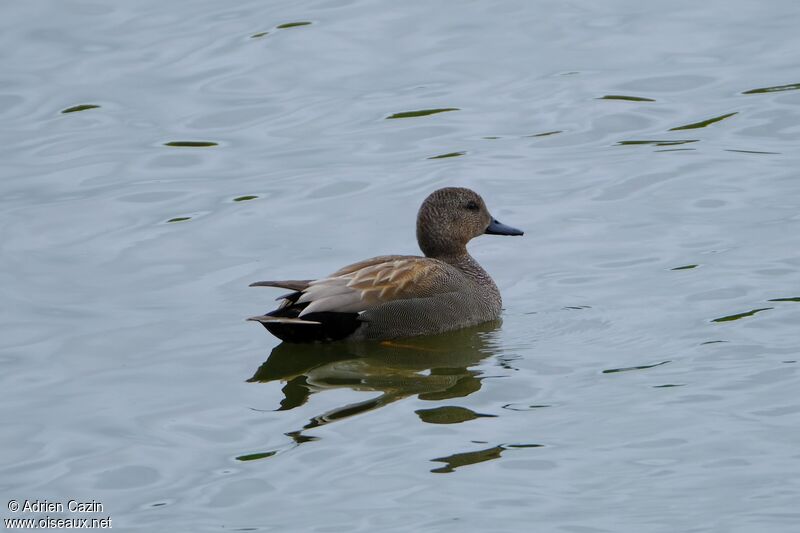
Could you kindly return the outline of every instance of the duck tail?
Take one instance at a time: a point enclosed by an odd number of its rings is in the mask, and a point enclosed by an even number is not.
[[[274,281],[260,281],[252,283],[248,286],[253,287],[273,287],[289,289],[295,291],[302,291],[306,289],[313,280],[276,280]]]
[[[318,312],[309,313],[300,319],[299,313],[308,306],[308,301],[297,305],[297,300],[313,280],[281,280],[279,281],[261,281],[250,284],[250,286],[278,287],[294,291],[277,298],[284,301],[277,309],[265,314],[248,318],[247,320],[261,323],[271,333],[282,340],[294,343],[321,342],[340,340],[347,337],[362,325],[358,313]]]
[[[284,341],[295,343],[324,342],[344,339],[355,331],[362,323],[358,318],[358,313],[335,313],[327,312],[311,313],[303,318],[297,318],[297,309],[278,309],[265,315],[252,317],[246,320],[258,322],[274,335]]]
[[[259,322],[263,324],[281,324],[304,325],[320,325],[322,322],[297,318],[278,316],[262,315],[248,318],[245,320]]]

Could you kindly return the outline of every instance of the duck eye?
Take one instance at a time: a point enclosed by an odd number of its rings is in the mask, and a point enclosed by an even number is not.
[[[471,211],[479,211],[480,208],[476,201],[471,201],[463,206],[467,209]]]

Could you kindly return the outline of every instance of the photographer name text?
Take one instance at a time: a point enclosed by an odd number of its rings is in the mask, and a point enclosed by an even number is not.
[[[9,503],[9,509],[13,512],[52,513],[74,512],[83,513],[100,513],[104,511],[103,503],[93,500],[85,502],[70,499],[65,504],[59,501],[37,500],[26,500],[22,502],[13,501]]]

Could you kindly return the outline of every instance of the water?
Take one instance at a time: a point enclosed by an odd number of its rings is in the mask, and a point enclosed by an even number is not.
[[[120,530],[401,531],[720,532],[797,531],[800,474],[797,328],[800,317],[800,235],[798,9],[793,2],[564,3],[560,2],[271,2],[41,2],[6,2],[0,10],[0,293],[0,423],[0,494],[3,500],[100,501],[113,523]],[[246,287],[255,279],[315,277],[372,254],[416,252],[413,227],[417,207],[428,192],[446,184],[478,189],[498,219],[527,231],[524,238],[482,237],[470,247],[504,292],[504,323],[393,346],[284,347],[244,317],[268,310],[278,292]],[[3,518],[45,515],[2,511]]]

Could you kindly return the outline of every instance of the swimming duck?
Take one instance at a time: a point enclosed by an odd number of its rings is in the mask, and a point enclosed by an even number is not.
[[[491,277],[468,253],[466,246],[471,239],[483,234],[523,236],[522,231],[501,223],[491,216],[482,198],[471,189],[449,187],[434,191],[424,201],[418,213],[416,235],[424,257],[397,255],[379,256],[346,266],[326,277],[314,280],[259,281],[249,285],[284,288],[292,291],[278,298],[281,302],[274,311],[247,319],[259,322],[274,335],[287,342],[322,342],[342,340],[381,340],[434,334],[463,328],[498,319],[502,302],[498,289]]]

